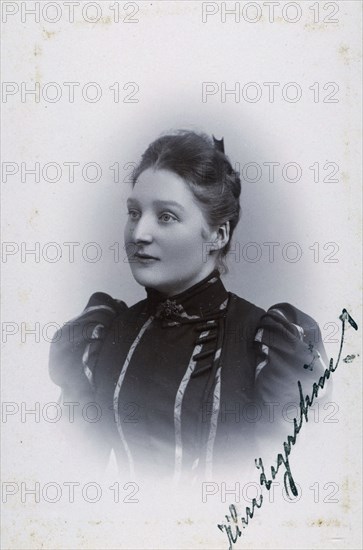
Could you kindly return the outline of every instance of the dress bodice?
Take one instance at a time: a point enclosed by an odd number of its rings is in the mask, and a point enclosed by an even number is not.
[[[73,321],[74,333],[73,343],[62,332],[55,337],[50,356],[50,371],[52,379],[63,388],[63,400],[76,400],[81,403],[96,402],[101,412],[99,422],[82,427],[86,440],[93,440],[95,447],[103,458],[112,447],[122,470],[126,469],[133,475],[143,474],[171,477],[177,481],[188,475],[212,478],[214,468],[241,460],[244,453],[252,448],[257,426],[271,430],[270,410],[265,404],[273,400],[282,404],[298,402],[297,380],[310,385],[322,374],[326,365],[326,358],[319,331],[315,321],[289,304],[277,304],[267,312],[226,290],[217,271],[181,294],[168,298],[151,289],[147,289],[147,298],[130,307],[102,293],[94,293],[81,316]],[[281,426],[280,418],[276,418],[275,427]]]

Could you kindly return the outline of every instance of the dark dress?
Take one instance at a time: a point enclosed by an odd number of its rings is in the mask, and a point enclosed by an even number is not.
[[[241,462],[254,448],[255,436],[273,432],[285,436],[291,431],[291,423],[284,422],[283,410],[285,406],[299,405],[298,379],[307,394],[328,365],[318,326],[314,320],[289,304],[278,304],[266,311],[226,290],[216,270],[208,277],[181,294],[167,299],[155,290],[147,289],[147,298],[130,307],[103,293],[93,294],[82,314],[68,323],[55,335],[50,354],[50,374],[53,381],[62,388],[62,403],[76,403],[75,444],[83,445],[89,459],[105,465],[113,448],[121,471],[135,477],[140,475],[173,478],[175,482],[188,476],[212,480],[214,472]]]

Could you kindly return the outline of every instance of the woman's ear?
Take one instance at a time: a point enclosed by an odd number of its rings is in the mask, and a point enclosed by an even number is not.
[[[224,248],[227,244],[229,242],[230,234],[230,222],[228,221],[219,226],[219,227],[214,233],[214,237],[211,244],[214,245],[211,247],[215,250],[220,250]]]

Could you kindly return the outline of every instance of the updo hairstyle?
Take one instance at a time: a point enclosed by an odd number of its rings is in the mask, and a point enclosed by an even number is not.
[[[230,227],[230,239],[223,249],[218,251],[219,271],[226,271],[226,266],[223,260],[230,248],[232,236],[240,217],[240,206],[239,199],[241,191],[241,183],[239,175],[233,168],[228,157],[224,152],[223,140],[217,140],[203,133],[185,130],[179,130],[174,133],[161,136],[150,144],[142,156],[141,161],[135,169],[132,176],[133,187],[141,174],[148,168],[169,170],[181,177],[189,187],[200,206],[209,225],[212,229],[216,229],[225,222],[229,221]]]

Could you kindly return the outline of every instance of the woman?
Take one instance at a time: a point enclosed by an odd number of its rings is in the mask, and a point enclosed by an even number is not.
[[[254,435],[274,432],[286,435],[291,432],[291,423],[285,424],[282,412],[285,404],[299,405],[298,379],[307,392],[324,371],[326,359],[318,328],[314,320],[287,303],[275,305],[267,312],[226,290],[220,277],[240,213],[240,179],[224,152],[223,142],[189,131],[180,131],[159,138],[148,147],[135,171],[127,204],[128,218],[125,229],[125,244],[132,273],[136,281],[145,287],[147,297],[131,307],[102,293],[93,294],[83,313],[67,325],[69,330],[57,333],[51,350],[50,371],[53,381],[62,388],[63,402],[76,402],[84,444],[90,447],[86,454],[106,463],[111,449],[115,452],[121,470],[133,476],[144,475],[172,477],[177,481],[187,476],[211,479],[214,473],[240,463],[247,450],[254,456]],[[85,417],[84,409],[89,411],[90,403],[95,407],[94,422]]]

